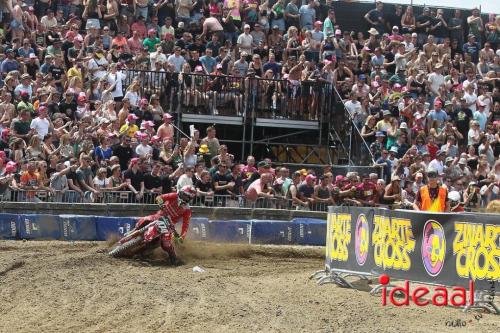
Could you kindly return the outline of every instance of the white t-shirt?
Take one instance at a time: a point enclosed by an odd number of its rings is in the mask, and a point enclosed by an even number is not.
[[[434,72],[428,75],[428,80],[430,84],[432,91],[439,92],[439,88],[444,84],[444,76],[441,74],[439,74]]]
[[[139,105],[139,96],[136,92],[132,91],[127,91],[124,97],[129,99],[130,103],[131,106],[138,107]]]
[[[47,118],[42,119],[38,117],[31,121],[30,128],[36,130],[38,136],[39,136],[42,140],[48,132],[49,126],[50,124]]]
[[[177,182],[177,189],[180,189],[187,185],[191,185],[192,187],[193,183],[192,178],[189,177],[185,174],[184,174],[180,176]]]
[[[482,95],[478,97],[478,100],[482,101],[485,104],[484,113],[487,116],[485,117],[489,117],[490,111],[491,109],[492,99],[485,95]]]
[[[156,52],[152,52],[150,55],[151,70],[154,71],[156,71],[156,62],[160,61],[163,63],[167,62],[167,58],[165,54]]]
[[[43,26],[47,29],[54,27],[58,25],[57,20],[54,16],[52,19],[47,18],[49,17],[47,16],[43,16],[40,21],[41,25]]]
[[[116,84],[115,88],[112,92],[113,99],[114,98],[123,96],[123,80],[125,79],[126,75],[126,74],[120,71],[118,73],[118,70],[115,74],[109,73],[107,77],[108,77],[108,82],[111,86],[112,85],[116,82]]]
[[[438,174],[442,174],[444,169],[444,167],[443,162],[439,161],[436,158],[429,163],[429,165],[428,169],[432,169],[437,170]]]
[[[103,58],[97,59],[93,58],[88,61],[88,65],[87,65],[90,70],[96,69],[100,66],[108,65],[108,61],[105,57],[101,57]],[[107,73],[107,71],[105,70],[99,70],[93,73],[93,77],[100,79],[104,77]]]
[[[253,39],[252,35],[243,33],[241,34],[240,34],[237,40],[237,44],[241,45],[240,46],[240,52],[246,51],[249,55],[253,54],[252,47]]]
[[[140,157],[146,157],[146,155],[151,154],[152,154],[153,149],[152,147],[148,145],[143,145],[142,143],[138,145],[135,150],[136,154]]]
[[[397,72],[400,70],[406,70],[407,58],[403,55],[399,53],[398,52],[395,56],[396,72]],[[443,81],[444,83],[444,80]]]
[[[463,97],[465,98],[467,105],[471,104],[469,103],[473,103],[472,105],[468,106],[470,110],[471,110],[473,114],[476,110],[477,95],[475,93],[471,94],[469,94],[466,92],[465,92]]]

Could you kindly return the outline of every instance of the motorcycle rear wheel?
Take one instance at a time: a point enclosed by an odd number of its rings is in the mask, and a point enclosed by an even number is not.
[[[138,237],[134,239],[116,247],[113,250],[109,252],[109,255],[116,258],[126,256],[131,254],[130,251],[131,250],[138,245],[143,241],[142,237]]]

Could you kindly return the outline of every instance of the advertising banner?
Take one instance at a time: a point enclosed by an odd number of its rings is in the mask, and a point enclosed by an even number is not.
[[[467,287],[470,279],[474,281],[476,290],[499,290],[500,272],[500,219],[498,215],[488,214],[452,214],[420,212],[371,208],[337,207],[329,207],[326,247],[326,263],[332,271],[351,272],[361,275],[377,275],[386,274],[394,278],[432,284]]]

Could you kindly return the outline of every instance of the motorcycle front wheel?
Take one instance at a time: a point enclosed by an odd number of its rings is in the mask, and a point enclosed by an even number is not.
[[[136,238],[131,240],[123,244],[119,245],[109,252],[109,255],[116,258],[119,257],[123,257],[131,254],[131,250],[137,246],[143,241],[142,237],[138,237]]]

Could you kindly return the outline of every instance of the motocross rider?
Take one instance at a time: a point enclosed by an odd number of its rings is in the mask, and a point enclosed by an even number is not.
[[[136,225],[135,228],[137,230],[145,226],[149,223],[157,220],[163,217],[167,217],[173,224],[177,224],[181,217],[183,221],[180,238],[184,240],[188,231],[190,220],[192,213],[191,208],[189,205],[192,200],[196,195],[196,191],[194,187],[190,185],[185,185],[176,193],[170,193],[161,195],[156,198],[156,202],[160,206],[160,210],[154,214],[141,218]]]

